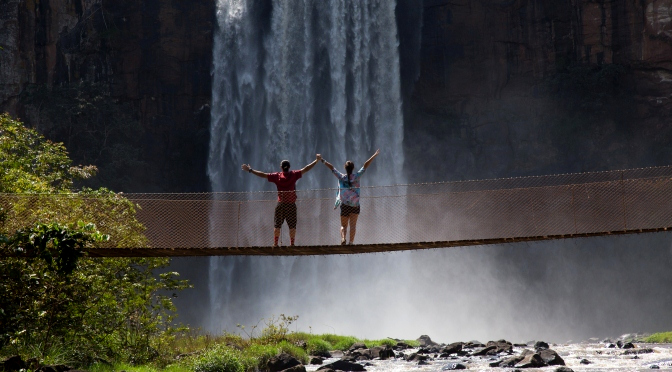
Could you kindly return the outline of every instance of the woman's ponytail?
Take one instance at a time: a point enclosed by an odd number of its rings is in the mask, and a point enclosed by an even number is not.
[[[348,187],[352,187],[351,180],[350,182],[350,177],[354,169],[354,163],[351,161],[346,161],[345,165],[345,169],[347,173],[346,179],[347,178]]]

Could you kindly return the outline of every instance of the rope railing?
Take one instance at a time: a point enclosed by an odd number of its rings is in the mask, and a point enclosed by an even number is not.
[[[340,219],[338,210],[334,210],[335,189],[298,190],[296,247],[290,247],[286,223],[282,229],[281,247],[273,249],[273,218],[278,192],[245,192],[166,194],[122,194],[134,206],[111,204],[105,198],[73,194],[61,195],[30,195],[0,194],[0,206],[8,212],[7,221],[16,227],[47,220],[71,220],[78,216],[97,216],[94,222],[102,232],[119,221],[120,213],[135,214],[145,240],[112,240],[108,246],[90,250],[91,255],[174,255],[265,254],[272,255],[357,253],[551,239],[612,234],[664,231],[672,226],[672,166],[614,171],[484,180],[366,187],[361,187],[361,213],[358,220],[355,246],[340,246]]]

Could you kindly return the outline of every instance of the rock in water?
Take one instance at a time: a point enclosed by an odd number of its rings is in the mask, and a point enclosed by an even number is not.
[[[267,364],[270,372],[277,372],[285,370],[296,366],[301,364],[297,359],[286,353],[282,353],[270,359]]]
[[[361,364],[357,363],[350,362],[339,360],[332,363],[323,366],[318,368],[318,370],[324,370],[328,369],[346,371],[367,371]]]
[[[444,365],[442,368],[443,371],[450,370],[458,370],[467,369],[465,365],[460,363],[451,363]]]
[[[564,360],[560,357],[558,353],[551,349],[546,349],[544,350],[540,350],[539,353],[540,356],[544,361],[547,365],[560,365],[564,366],[565,364]]]
[[[422,335],[416,340],[420,343],[420,347],[425,347],[429,346],[438,345],[436,342],[432,341],[430,337],[427,335]]]

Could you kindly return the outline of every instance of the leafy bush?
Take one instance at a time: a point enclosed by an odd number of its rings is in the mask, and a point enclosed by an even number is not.
[[[235,351],[222,345],[217,345],[193,360],[193,370],[196,372],[245,372],[244,367]]]
[[[672,343],[672,332],[664,332],[660,333],[657,333],[653,334],[645,339],[645,342],[650,343]]]
[[[26,359],[34,357],[45,361],[54,355],[70,364],[85,366],[100,360],[126,361],[135,364],[157,359],[166,349],[173,335],[175,310],[172,299],[177,291],[189,286],[173,272],[160,273],[169,263],[169,259],[92,259],[80,256],[82,247],[102,244],[142,246],[147,244],[144,228],[135,217],[136,206],[122,196],[105,189],[73,191],[73,181],[95,173],[95,167],[73,167],[63,145],[51,142],[3,113],[0,117],[0,193],[24,193],[20,194],[2,194],[0,198],[0,248],[7,253],[22,254],[29,257],[7,257],[0,260],[0,355],[20,354]]]

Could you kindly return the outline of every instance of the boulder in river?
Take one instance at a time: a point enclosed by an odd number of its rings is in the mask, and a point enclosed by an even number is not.
[[[442,367],[442,370],[460,370],[467,369],[467,368],[464,364],[458,363],[448,363]]]
[[[297,359],[286,353],[282,353],[274,357],[273,357],[268,361],[267,366],[270,372],[277,372],[285,370],[301,364]]]
[[[537,341],[534,345],[534,349],[537,351],[547,349],[549,349],[549,344],[543,341]]]
[[[431,338],[427,335],[422,335],[417,339],[418,343],[419,341],[420,347],[425,347],[430,346],[437,345],[439,344],[431,340]]]
[[[565,363],[558,353],[551,349],[545,349],[538,351],[538,352],[540,356],[544,361],[547,365],[565,365]]]
[[[361,364],[357,363],[350,362],[342,360],[338,360],[334,362],[323,366],[316,369],[322,371],[329,369],[333,370],[348,371],[367,371]]]
[[[539,354],[535,353],[531,353],[526,355],[523,359],[514,366],[516,368],[538,368],[546,366],[546,364]]]
[[[281,371],[282,372],[306,372],[306,369],[304,365],[300,364],[299,365],[291,367]]]
[[[503,340],[493,341],[489,341],[486,345],[486,347],[493,346],[497,347],[496,348],[495,352],[498,353],[506,352],[507,353],[512,353],[513,351],[513,347],[512,343],[502,339]]]

